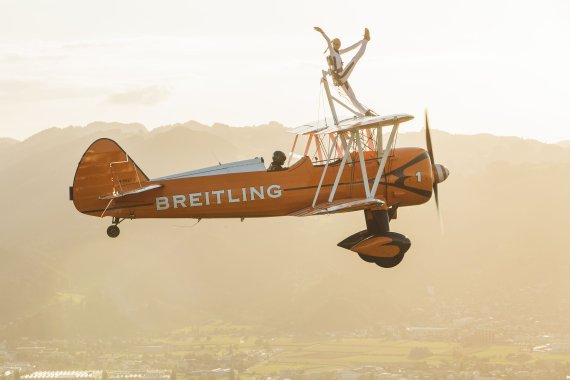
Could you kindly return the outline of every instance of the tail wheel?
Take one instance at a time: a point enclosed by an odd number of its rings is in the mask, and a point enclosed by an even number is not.
[[[120,232],[120,230],[118,226],[116,225],[112,225],[107,228],[107,235],[112,238],[115,238],[119,236]]]

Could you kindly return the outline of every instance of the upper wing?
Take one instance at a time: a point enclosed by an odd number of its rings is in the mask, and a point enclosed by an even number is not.
[[[331,202],[326,202],[315,205],[315,207],[308,207],[294,212],[288,215],[291,216],[308,216],[329,214],[363,210],[377,206],[381,206],[385,204],[384,200],[369,198],[364,198],[360,199],[356,198],[350,198],[346,199],[335,200]]]
[[[396,115],[378,116],[367,116],[355,117],[339,121],[338,126],[335,126],[334,123],[327,119],[322,122],[320,121],[313,123],[306,124],[292,130],[292,133],[304,135],[306,134],[317,133],[322,134],[335,133],[347,131],[373,128],[389,126],[402,123],[413,119],[413,116],[406,114],[394,114]]]
[[[160,188],[161,188],[165,185],[159,184],[152,184],[154,185],[150,185],[123,192],[119,193],[114,193],[109,195],[103,196],[99,196],[99,199],[103,200],[107,200],[119,198],[131,195],[139,194],[145,192],[146,192]]]

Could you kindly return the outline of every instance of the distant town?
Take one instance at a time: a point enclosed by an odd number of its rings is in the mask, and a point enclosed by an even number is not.
[[[146,380],[223,379],[339,379],[343,380],[388,379],[402,379],[489,380],[494,379],[570,379],[570,333],[545,334],[543,322],[525,323],[526,327],[489,318],[462,317],[451,320],[447,324],[410,326],[390,325],[377,326],[373,329],[340,334],[332,332],[308,337],[256,331],[249,327],[216,321],[177,330],[163,336],[140,338],[131,338],[59,340],[41,340],[21,338],[0,342],[0,380],[118,380],[137,379]],[[549,330],[560,330],[551,325]]]

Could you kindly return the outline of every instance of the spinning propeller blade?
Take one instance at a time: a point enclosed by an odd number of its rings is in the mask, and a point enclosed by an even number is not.
[[[428,112],[426,108],[425,110],[425,125],[426,143],[428,152],[432,165],[435,165],[435,163],[432,144],[431,138],[431,134],[429,126],[429,121]],[[437,182],[433,182],[433,190],[436,203],[436,205],[439,215],[439,204],[438,189]]]
[[[425,134],[427,149],[431,162],[435,169],[435,163],[432,144],[430,128],[429,127],[429,121],[428,112],[425,108]],[[438,182],[434,181],[433,184],[433,192],[436,204],[438,215],[440,222],[440,227],[443,234],[443,224],[442,217],[440,211],[439,205],[438,186]]]
[[[435,164],[434,159],[432,144],[431,139],[431,135],[429,125],[429,121],[428,112],[426,108],[425,111],[425,124],[426,142],[429,156],[432,163],[433,164]]]

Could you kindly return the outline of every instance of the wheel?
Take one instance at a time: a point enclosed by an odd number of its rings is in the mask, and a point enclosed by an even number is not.
[[[374,257],[361,254],[358,254],[361,259],[365,261],[370,263],[374,263],[376,258]]]
[[[404,253],[401,253],[393,257],[387,258],[375,258],[374,262],[379,266],[383,268],[391,268],[396,266],[402,261],[404,257]]]
[[[119,227],[115,225],[112,225],[107,228],[107,235],[112,238],[115,238],[119,236],[120,232],[120,231]]]

